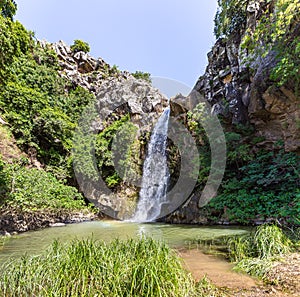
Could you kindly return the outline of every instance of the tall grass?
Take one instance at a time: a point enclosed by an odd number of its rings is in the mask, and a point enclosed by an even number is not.
[[[257,277],[264,278],[269,270],[272,269],[273,261],[292,251],[292,242],[277,225],[261,225],[255,229],[255,231],[249,234],[245,235],[232,237],[228,239],[227,244],[231,261],[236,262],[235,269],[243,271]]]
[[[92,240],[76,240],[68,244],[62,244],[56,241],[52,245],[46,252],[39,256],[27,256],[1,267],[0,286],[0,295],[5,297],[16,296],[20,297],[31,296],[47,297],[88,296],[106,296],[110,297],[129,296],[176,296],[180,297],[189,296],[196,296],[195,284],[190,274],[183,269],[181,261],[175,253],[166,244],[155,241],[149,238],[138,240],[131,239],[126,241],[115,240],[110,243]]]
[[[262,259],[277,256],[281,256],[291,251],[292,242],[277,225],[261,225],[255,229],[252,233],[240,236],[231,237],[227,242],[230,257],[232,261],[239,261],[245,258],[253,257]]]

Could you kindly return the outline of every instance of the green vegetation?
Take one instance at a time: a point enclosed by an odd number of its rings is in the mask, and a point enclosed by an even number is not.
[[[136,73],[132,73],[133,76],[138,79],[142,79],[150,83],[151,83],[151,77],[150,73],[139,71],[134,72]]]
[[[300,85],[300,61],[299,57],[300,51],[299,23],[300,19],[300,4],[298,0],[277,0],[273,3],[275,7],[273,11],[266,10],[260,18],[254,32],[249,29],[243,41],[242,46],[250,52],[252,59],[256,59],[267,56],[270,52],[276,52],[277,64],[271,73],[271,79],[275,80],[280,86],[284,84],[294,85],[297,91],[299,91]]]
[[[133,146],[137,128],[136,126],[129,122],[129,113],[109,125],[100,133],[97,136],[95,148],[95,153],[97,160],[97,165],[101,173],[101,175],[105,180],[108,186],[113,188],[121,182],[120,174],[125,180],[129,181],[132,176],[141,169],[135,166],[136,172],[134,169],[133,159],[137,157],[138,152],[135,151]],[[115,172],[117,167],[120,172]]]
[[[196,285],[196,296],[199,297],[205,297],[209,296],[214,297],[223,297],[228,296],[228,295],[224,293],[213,284],[212,283],[205,275]]]
[[[296,91],[299,92],[300,84],[300,59],[299,61],[300,45],[299,28],[298,24],[300,20],[300,5],[298,0],[268,0],[260,3],[261,8],[255,28],[248,28],[245,35],[241,46],[246,50],[246,60],[251,69],[257,67],[257,61],[269,54],[275,53],[277,61],[276,66],[272,69],[270,77],[272,80],[276,81],[279,86],[286,85],[295,86]],[[247,6],[250,1],[242,0],[218,0],[218,9],[215,18],[215,22],[214,33],[217,38],[229,38],[237,33],[241,36],[246,28]]]
[[[247,235],[238,236],[230,238],[227,243],[229,250],[229,258],[236,263],[235,269],[240,270],[261,278],[265,278],[268,272],[272,267],[273,262],[276,260],[292,251],[293,247],[292,241],[284,234],[283,230],[275,225],[263,225],[258,227],[251,233]]]
[[[280,220],[284,223],[296,225],[300,225],[300,184],[299,180],[300,157],[295,153],[288,153],[284,151],[283,143],[278,143],[273,150],[264,148],[264,140],[254,136],[254,132],[251,126],[238,126],[233,126],[225,133],[227,144],[227,165],[225,175],[217,196],[209,204],[205,209],[207,215],[213,222],[221,220],[243,224],[247,224],[268,219],[275,221]],[[229,39],[235,36],[243,36],[242,47],[245,51],[245,58],[251,71],[255,72],[259,61],[267,56],[271,57],[275,55],[277,63],[270,73],[270,80],[278,86],[288,85],[289,89],[295,88],[295,95],[299,97],[300,79],[300,62],[299,58],[300,48],[299,30],[300,12],[300,5],[298,0],[268,0],[260,3],[260,11],[257,15],[256,26],[245,30],[248,1],[219,0],[217,13],[215,19],[215,34],[217,38]],[[202,128],[197,120],[197,110],[189,114],[189,128],[198,140],[201,162],[198,186],[201,190],[208,174],[210,149]]]
[[[299,224],[300,210],[299,171],[300,157],[293,153],[286,153],[282,150],[274,151],[267,151],[261,150],[251,155],[246,145],[236,146],[232,152],[228,150],[228,155],[235,154],[228,158],[227,168],[224,180],[219,191],[219,195],[211,201],[206,209],[213,214],[212,217],[217,220],[221,218],[238,223],[247,224],[256,220],[263,220],[270,219],[274,220],[281,219],[283,222],[291,224]]]
[[[43,50],[36,44],[34,50],[34,55],[24,55],[14,61],[10,66],[9,71],[10,77],[0,91],[0,108],[3,112],[7,121],[11,124],[12,131],[18,143],[23,149],[28,150],[32,148],[37,151],[38,158],[54,170],[59,171],[65,170],[64,178],[68,177],[72,174],[66,171],[67,167],[67,162],[72,145],[73,132],[76,126],[76,123],[83,109],[87,103],[93,100],[94,96],[89,93],[81,87],[71,88],[66,93],[65,88],[68,84],[57,73],[58,66],[57,57],[51,49]],[[39,57],[38,63],[34,58]]]
[[[74,40],[74,44],[70,47],[73,53],[76,53],[80,51],[87,53],[90,51],[90,47],[88,43],[81,40]]]
[[[29,32],[18,22],[13,21],[12,17],[15,12],[12,8],[14,1],[2,1],[0,23],[0,114],[9,124],[8,126],[19,148],[31,157],[35,158],[41,162],[43,169],[28,168],[29,162],[26,156],[19,151],[14,152],[8,161],[0,160],[0,208],[1,212],[8,208],[18,212],[33,212],[48,211],[52,213],[69,212],[86,209],[86,204],[82,196],[75,187],[67,186],[70,184],[74,185],[71,158],[72,138],[79,118],[85,107],[94,100],[94,96],[83,88],[72,84],[58,75],[59,68],[58,57],[49,44],[44,48],[33,38],[33,34]],[[9,145],[8,128],[0,132],[4,145]]]
[[[10,72],[9,70],[11,63],[17,58],[27,53],[29,49],[31,41],[29,32],[27,32],[23,26],[18,22],[13,22],[8,18],[0,16],[0,33],[1,31],[0,38],[0,80],[1,86],[9,77]]]
[[[17,9],[17,5],[15,1],[13,0],[1,0],[0,4],[0,8],[1,14],[2,16],[8,18],[12,20],[14,16],[16,13]]]
[[[300,160],[300,156],[295,153],[284,151],[283,143],[278,143],[274,150],[267,150],[259,147],[259,144],[263,142],[264,138],[253,136],[254,132],[252,126],[242,126],[239,125],[231,127],[231,131],[225,132],[227,148],[227,163],[224,177],[217,196],[211,200],[207,206],[202,210],[209,220],[214,223],[224,220],[235,223],[245,224],[249,224],[270,219],[274,221],[280,220],[284,223],[298,225],[300,224],[300,181],[299,176]],[[210,146],[204,129],[199,121],[199,117],[206,117],[202,107],[199,106],[188,114],[188,125],[189,129],[197,141],[200,160],[200,170],[198,176],[197,190],[203,189],[209,173],[210,167]]]
[[[84,209],[86,206],[83,198],[74,187],[66,186],[62,182],[57,180],[51,173],[36,169],[17,165],[6,165],[5,168],[0,164],[0,179],[4,185],[2,189],[2,207],[9,207],[13,209],[27,212],[41,210],[58,210],[56,211],[66,210],[70,211]]]
[[[129,240],[125,241],[115,240],[109,243],[92,240],[77,240],[64,245],[58,242],[54,242],[51,248],[39,256],[26,256],[12,263],[8,263],[1,269],[2,273],[0,279],[0,291],[6,296],[74,296],[162,296],[195,296],[195,285],[190,275],[183,269],[181,261],[171,249],[166,245],[148,238],[138,240]]]
[[[279,262],[291,253],[299,251],[300,243],[300,238],[299,234],[300,228],[290,229],[282,228],[277,225],[271,224],[263,224],[242,235],[226,236],[217,237],[212,239],[195,239],[191,241],[190,246],[192,248],[198,247],[206,253],[220,255],[226,258],[235,264],[234,270],[245,272],[253,276],[258,277],[269,283],[268,274],[274,266],[274,264]]]
[[[247,0],[218,0],[218,9],[214,20],[215,24],[214,31],[216,38],[225,37],[229,37],[233,33],[239,31],[241,32],[245,27],[246,23],[246,10],[248,2]]]

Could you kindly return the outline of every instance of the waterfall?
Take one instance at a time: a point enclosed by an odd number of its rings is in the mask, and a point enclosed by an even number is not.
[[[167,164],[166,149],[168,130],[168,126],[170,110],[168,106],[156,123],[149,142],[147,155],[144,162],[141,189],[139,195],[139,201],[137,205],[136,212],[130,220],[136,222],[149,222],[154,220],[159,217],[161,211],[161,207],[166,201],[167,188],[169,179],[169,172]]]

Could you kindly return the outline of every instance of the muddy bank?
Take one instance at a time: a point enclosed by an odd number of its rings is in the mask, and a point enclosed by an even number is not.
[[[185,267],[191,272],[195,280],[198,281],[205,276],[215,285],[220,289],[220,296],[249,297],[261,297],[265,296],[276,297],[300,297],[300,253],[295,253],[285,256],[280,262],[276,262],[268,274],[265,282],[242,273],[237,273],[232,270],[233,264],[215,256],[206,254],[196,249],[192,250],[182,250],[178,251],[179,256],[183,259]]]

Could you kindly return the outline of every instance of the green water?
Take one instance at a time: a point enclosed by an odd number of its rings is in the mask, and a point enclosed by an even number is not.
[[[123,239],[132,238],[137,238],[143,236],[150,236],[156,239],[165,241],[172,247],[186,247],[190,243],[192,239],[211,239],[220,236],[226,235],[241,234],[249,231],[240,227],[208,227],[188,225],[176,225],[155,223],[147,224],[142,224],[125,222],[111,221],[95,221],[76,224],[72,224],[61,227],[49,228],[41,230],[24,233],[7,239],[2,250],[0,250],[0,263],[10,258],[22,256],[24,253],[37,255],[47,248],[55,239],[65,242],[77,238],[87,238],[91,237],[105,241],[109,241],[115,238]]]

